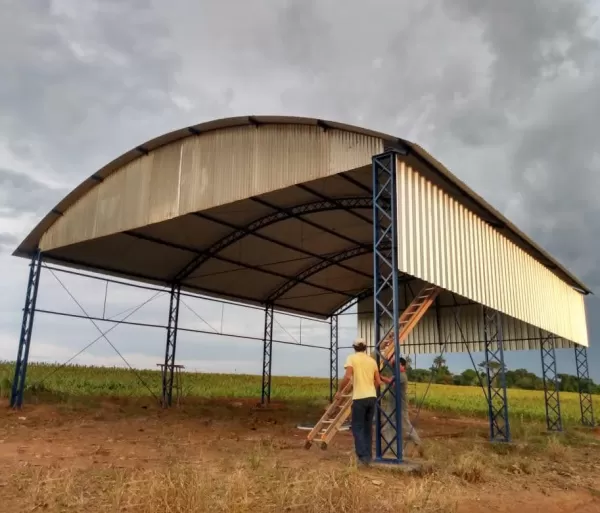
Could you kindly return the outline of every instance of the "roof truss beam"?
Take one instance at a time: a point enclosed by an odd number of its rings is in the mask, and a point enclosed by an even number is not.
[[[195,213],[191,215],[231,228],[231,233],[220,239],[192,260],[173,277],[173,281],[182,281],[196,271],[203,265],[226,248],[248,236],[252,235],[285,248],[313,258],[319,259],[323,258],[322,256],[283,242],[268,236],[258,233],[263,228],[290,218],[290,215],[296,216],[304,214],[323,212],[342,209],[346,210],[357,209],[372,209],[372,196],[361,196],[341,199],[335,201],[327,200],[318,201],[292,207],[283,211],[278,210],[253,221],[245,226],[240,226],[214,217],[205,213]],[[347,270],[357,271],[347,267]],[[363,273],[365,277],[369,276]]]
[[[266,274],[280,278],[296,284],[303,284],[311,286],[332,294],[345,295],[352,298],[351,294],[347,294],[343,292],[305,280],[296,276],[291,276],[258,266],[252,265],[215,254],[214,259],[238,266],[242,269],[249,270]],[[123,234],[153,243],[162,245],[176,249],[191,252],[200,255],[203,253],[191,247],[173,243],[151,236],[131,231],[128,231]]]

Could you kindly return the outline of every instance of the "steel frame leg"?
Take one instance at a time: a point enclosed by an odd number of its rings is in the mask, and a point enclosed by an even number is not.
[[[589,376],[588,360],[587,355],[587,347],[576,344],[574,346],[578,383],[581,417],[581,424],[590,427],[595,427],[595,422],[593,410],[593,402],[589,387],[591,383]]]
[[[399,340],[399,290],[397,212],[396,169],[397,151],[389,151],[373,157],[372,161],[373,183],[373,214],[374,308],[374,350],[378,366],[392,370],[395,379],[391,385],[383,385],[378,393],[376,412],[376,461],[399,464],[403,462],[403,447],[401,413],[401,392],[399,363],[400,353]],[[392,331],[395,346],[394,357],[388,360],[380,350],[381,343]]]
[[[560,432],[563,430],[560,404],[558,374],[556,362],[555,339],[553,335],[548,333],[545,336],[540,329],[540,348],[545,401],[546,421],[548,431],[553,431]]]
[[[494,309],[483,307],[485,346],[485,356],[488,392],[487,397],[489,413],[490,431],[490,442],[510,442],[511,438],[508,408],[502,329],[502,314]]]
[[[180,298],[180,285],[172,285],[170,293],[169,318],[168,319],[167,334],[165,354],[165,360],[163,368],[162,383],[162,404],[163,408],[169,408],[172,404],[172,398],[174,378],[174,369],[176,353],[176,349],[178,326],[178,321]]]
[[[37,250],[31,261],[21,328],[18,351],[13,382],[11,391],[10,404],[11,408],[21,408],[23,400],[31,339],[33,329],[37,298],[42,265],[41,252]]]
[[[274,314],[273,309],[273,305],[266,305],[265,310],[265,320],[263,344],[262,386],[261,391],[261,404],[270,403],[271,395],[271,387],[272,377],[271,373],[272,369],[272,358],[273,336],[273,318]]]
[[[330,401],[333,401],[333,398],[338,388],[338,374],[339,352],[338,323],[339,319],[337,315],[332,315],[330,319],[330,397]]]

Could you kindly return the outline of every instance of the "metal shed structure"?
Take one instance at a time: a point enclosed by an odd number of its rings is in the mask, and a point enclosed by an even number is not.
[[[43,262],[171,287],[163,384],[164,405],[171,403],[180,294],[186,292],[265,308],[262,401],[270,400],[274,311],[291,312],[331,322],[331,387],[337,379],[337,314],[358,303],[358,332],[367,338],[380,360],[379,344],[389,333],[398,334],[399,314],[426,283],[442,289],[435,304],[387,364],[397,373],[399,350],[411,353],[438,352],[442,344],[452,351],[485,351],[488,364],[488,399],[492,440],[510,440],[504,371],[504,350],[539,349],[542,355],[549,429],[561,429],[555,348],[575,348],[579,378],[587,377],[587,330],[583,297],[590,292],[585,285],[420,147],[397,137],[329,121],[288,117],[254,116],[217,120],[174,131],[139,146],[114,160],[84,181],[49,212],[17,248],[14,255],[32,259],[11,403],[15,407],[22,403],[40,271]],[[400,424],[379,410],[377,436],[379,458],[383,424],[393,425],[395,437],[382,443],[397,446],[395,462],[402,461]],[[582,421],[594,423],[590,397],[582,390]],[[393,386],[381,392],[395,394]]]

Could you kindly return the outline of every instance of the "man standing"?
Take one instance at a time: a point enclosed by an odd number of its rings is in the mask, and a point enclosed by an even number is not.
[[[408,381],[406,371],[406,366],[407,362],[404,358],[400,357],[399,361],[400,365],[401,411],[402,430],[403,438],[407,438],[411,440],[417,448],[419,454],[423,456],[423,449],[421,440],[417,432],[411,422],[409,417],[408,406]],[[387,415],[391,415],[395,409],[395,398],[392,393],[388,393],[382,400],[382,407]],[[386,440],[391,441],[395,431],[388,422],[383,429],[383,433]],[[395,443],[388,448],[396,457]],[[391,374],[391,370],[385,368],[383,373],[387,374]]]
[[[354,439],[356,456],[359,464],[368,465],[372,459],[372,427],[376,404],[376,389],[380,387],[381,383],[391,383],[392,378],[381,378],[376,361],[366,353],[367,346],[364,339],[358,338],[353,342],[354,354],[349,355],[344,365],[345,374],[339,386],[336,398],[352,379],[353,384],[351,418],[351,428]]]

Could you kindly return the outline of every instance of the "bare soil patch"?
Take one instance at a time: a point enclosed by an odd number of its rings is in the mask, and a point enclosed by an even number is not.
[[[563,436],[547,436],[539,426],[515,426],[515,442],[507,446],[493,446],[488,443],[486,421],[422,411],[416,424],[427,445],[421,475],[412,476],[376,469],[359,470],[354,466],[351,434],[343,431],[326,451],[302,448],[306,432],[296,429],[298,423],[315,422],[321,411],[298,404],[275,403],[268,409],[256,408],[256,401],[235,400],[187,401],[183,406],[164,412],[151,401],[104,400],[100,402],[25,406],[22,411],[0,410],[0,497],[3,511],[9,513],[25,511],[84,511],[88,513],[115,511],[165,512],[245,511],[379,511],[442,511],[469,513],[477,511],[559,512],[575,509],[580,513],[600,512],[600,444],[596,433],[573,429]],[[407,457],[416,458],[413,447],[407,446]]]

